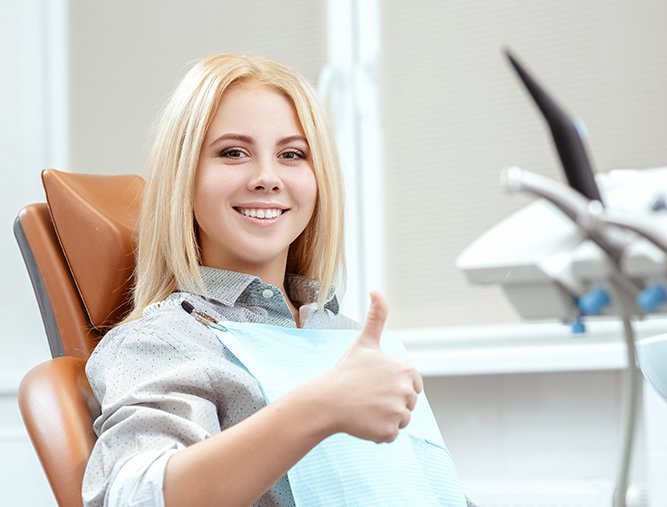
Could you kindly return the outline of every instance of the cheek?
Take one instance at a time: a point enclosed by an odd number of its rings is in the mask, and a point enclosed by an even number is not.
[[[217,181],[215,173],[206,169],[205,167],[199,167],[196,177],[194,192],[194,213],[196,221],[203,226],[209,218],[215,215],[222,201],[221,186]]]
[[[204,179],[198,175],[195,183],[193,203],[195,219],[200,225],[203,218],[204,220],[208,212],[210,198],[207,191],[210,187],[206,184]]]
[[[311,171],[309,174],[303,176],[300,180],[297,186],[298,188],[297,192],[302,202],[302,206],[313,209],[316,203],[318,190],[316,178],[314,172]]]
[[[224,168],[215,166],[211,167],[201,166],[198,170],[195,181],[194,196],[194,203],[195,217],[199,219],[199,215],[210,214],[214,214],[222,210],[227,204],[232,195],[237,191],[240,184],[235,178],[233,172],[224,170]]]

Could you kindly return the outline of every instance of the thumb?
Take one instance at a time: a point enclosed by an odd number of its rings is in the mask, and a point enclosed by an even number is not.
[[[371,294],[371,304],[368,311],[366,320],[360,336],[358,340],[362,345],[371,346],[379,348],[381,335],[388,313],[388,307],[386,302],[379,292],[373,291]]]

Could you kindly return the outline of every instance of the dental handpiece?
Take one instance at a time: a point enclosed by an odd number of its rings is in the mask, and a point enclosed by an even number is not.
[[[551,202],[583,230],[587,233],[592,240],[616,263],[619,261],[625,244],[613,240],[602,235],[597,227],[592,227],[593,222],[588,219],[590,206],[597,201],[590,201],[578,192],[566,185],[538,174],[524,170],[516,166],[510,166],[501,171],[501,182],[504,188],[513,193],[523,191],[543,198]]]
[[[655,222],[648,220],[641,216],[625,212],[611,210],[601,208],[593,208],[589,210],[593,220],[598,220],[603,224],[607,226],[613,226],[631,231],[644,238],[667,254],[667,242],[665,238],[667,235],[667,231],[656,226]]]
[[[574,222],[579,228],[583,230],[592,241],[605,252],[612,262],[613,269],[611,275],[613,282],[634,300],[635,296],[640,289],[634,282],[622,274],[619,268],[619,264],[627,241],[618,239],[602,233],[600,225],[593,217],[600,216],[601,207],[597,201],[591,201],[570,187],[561,183],[535,173],[524,170],[516,166],[511,166],[504,169],[501,173],[501,182],[506,189],[511,192],[523,191],[543,198],[552,203]]]

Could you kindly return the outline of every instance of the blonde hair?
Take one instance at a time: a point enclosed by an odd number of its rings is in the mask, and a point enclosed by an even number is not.
[[[147,178],[138,231],[134,294],[134,308],[126,320],[140,317],[145,307],[163,299],[177,289],[206,294],[199,271],[200,256],[197,242],[193,200],[195,175],[204,138],[223,94],[230,86],[243,81],[252,81],[275,88],[283,93],[292,101],[309,145],[312,163],[318,187],[317,200],[312,217],[304,232],[290,245],[286,271],[320,281],[321,285],[318,303],[322,308],[334,283],[344,283],[344,242],[343,189],[335,143],[324,112],[313,89],[300,75],[280,63],[260,57],[221,54],[204,59],[187,73],[166,105],[156,126],[155,140],[149,157]]]

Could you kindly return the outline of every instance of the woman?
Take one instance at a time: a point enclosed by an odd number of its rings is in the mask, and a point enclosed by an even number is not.
[[[83,488],[85,505],[286,505],[319,503],[298,477],[285,475],[296,468],[311,472],[322,463],[306,464],[333,435],[345,435],[340,449],[357,449],[358,442],[392,442],[408,424],[423,383],[418,373],[403,360],[380,351],[379,341],[388,308],[379,294],[373,294],[365,327],[328,369],[272,399],[269,388],[292,374],[290,367],[266,381],[243,343],[238,345],[225,325],[249,323],[250,342],[257,333],[279,329],[296,331],[288,340],[300,340],[299,331],[353,329],[356,324],[340,314],[332,286],[343,268],[342,186],[332,137],[314,93],[302,78],[282,65],[262,58],[221,55],[203,60],[186,75],[163,112],[151,156],[139,228],[134,310],[124,323],[107,334],[89,360],[86,373],[103,410],[94,427],[99,437],[87,467]],[[463,496],[452,467],[446,474],[457,501]],[[305,369],[322,357],[323,353],[302,361]],[[352,473],[363,475],[367,463]],[[264,369],[275,366],[269,357]]]

